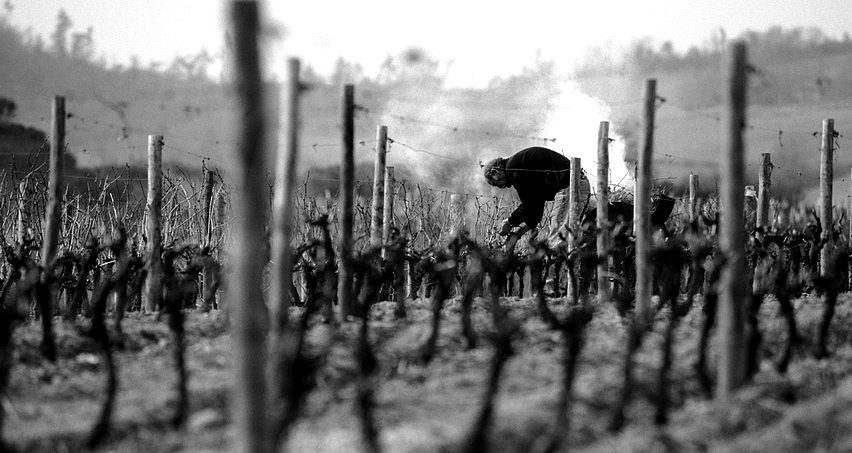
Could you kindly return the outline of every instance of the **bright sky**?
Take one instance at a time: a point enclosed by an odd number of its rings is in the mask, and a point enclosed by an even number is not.
[[[821,27],[828,35],[839,37],[845,31],[852,31],[852,15],[848,14],[849,0],[656,0],[564,1],[440,0],[409,2],[398,0],[308,0],[294,1],[270,0],[264,3],[268,22],[285,27],[287,39],[270,54],[273,67],[282,67],[285,56],[297,56],[323,74],[328,73],[339,56],[363,65],[368,75],[375,74],[380,63],[388,56],[410,46],[419,46],[445,64],[451,86],[482,86],[494,76],[513,74],[535,61],[537,52],[566,69],[591,46],[611,44],[617,48],[646,35],[659,42],[670,39],[679,51],[708,40],[713,30],[723,26],[730,37],[748,29],[764,30],[771,25]],[[170,62],[176,55],[194,54],[203,47],[216,54],[222,47],[224,2],[216,0],[13,0],[12,22],[48,39],[54,27],[58,10],[65,7],[77,32],[93,26],[97,53],[105,55],[110,62],[127,63],[134,54],[145,64],[150,61]]]

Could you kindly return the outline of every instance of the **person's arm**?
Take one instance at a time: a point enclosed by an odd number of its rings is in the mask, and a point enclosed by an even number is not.
[[[513,212],[508,219],[510,224],[517,227],[522,224],[526,224],[527,229],[532,229],[539,223],[543,215],[544,205],[544,200],[536,199],[527,199],[521,198],[521,204]]]
[[[513,212],[509,219],[505,219],[502,231],[506,230],[507,238],[503,246],[503,250],[507,252],[512,252],[518,240],[528,231],[535,227],[542,218],[544,205],[544,200],[528,199],[526,200],[522,199],[521,205]],[[504,227],[509,226],[509,228]]]

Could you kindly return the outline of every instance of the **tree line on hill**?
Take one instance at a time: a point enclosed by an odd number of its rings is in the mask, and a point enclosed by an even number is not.
[[[412,179],[428,180],[433,185],[453,188],[461,181],[467,184],[485,155],[506,155],[522,147],[537,144],[570,151],[567,141],[544,143],[541,130],[553,113],[567,75],[552,61],[537,60],[509,77],[494,78],[486,88],[447,88],[446,71],[441,62],[422,49],[410,48],[396,55],[389,55],[376,74],[367,73],[359,64],[340,58],[331,74],[318,74],[306,60],[301,78],[311,88],[304,96],[303,142],[308,149],[301,158],[307,167],[328,167],[324,172],[332,175],[339,155],[310,145],[338,142],[340,84],[356,83],[359,120],[356,124],[356,140],[364,142],[356,154],[361,162],[371,160],[370,141],[377,123],[389,124],[396,152],[405,153]],[[135,124],[168,123],[174,131],[192,137],[206,137],[210,128],[227,135],[230,115],[212,109],[227,110],[226,81],[211,72],[220,54],[203,49],[193,55],[178,56],[168,65],[152,63],[144,67],[135,57],[129,65],[110,64],[97,52],[97,31],[90,27],[75,30],[72,18],[64,9],[57,12],[55,30],[46,38],[12,24],[10,11],[0,12],[0,83],[1,87],[0,120],[10,132],[17,112],[26,118],[47,110],[45,93],[72,93],[91,120],[122,122],[132,130]],[[656,43],[649,39],[638,39],[626,51],[594,50],[569,75],[585,92],[614,105],[624,101],[625,92],[638,99],[643,79],[650,77],[664,79],[661,89],[682,107],[700,109],[721,104],[720,60],[729,38],[720,28],[704,43],[679,52],[670,42]],[[848,34],[832,38],[817,28],[771,27],[764,31],[749,31],[739,37],[747,41],[755,75],[749,95],[751,104],[775,105],[819,102],[852,97],[852,42]],[[177,145],[190,152],[185,158],[201,153],[222,160],[229,137],[224,136],[215,144],[203,143],[194,148]],[[14,129],[30,138],[2,139],[9,152],[31,148],[41,140],[30,131]],[[86,137],[86,141],[103,140],[105,144],[85,143],[92,148],[116,147],[116,137]],[[453,157],[462,161],[437,158],[407,147]],[[629,120],[624,120],[620,134],[630,136]],[[115,165],[108,152],[103,157],[105,166]],[[277,93],[277,83],[270,80],[271,94]],[[43,103],[37,110],[33,105],[36,100]],[[618,112],[625,119],[631,112]]]

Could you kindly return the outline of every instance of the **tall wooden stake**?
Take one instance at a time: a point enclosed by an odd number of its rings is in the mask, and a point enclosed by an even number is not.
[[[283,142],[277,158],[273,206],[273,225],[271,250],[272,274],[271,300],[273,327],[276,339],[282,334],[287,325],[290,302],[290,288],[292,284],[292,230],[294,217],[294,192],[298,159],[299,133],[299,105],[301,90],[301,85],[299,77],[300,63],[299,59],[291,58],[288,62],[288,77],[286,107],[284,117],[286,122]]]
[[[820,164],[820,221],[822,225],[822,238],[830,240],[832,236],[833,222],[833,214],[832,210],[833,204],[832,196],[833,186],[834,119],[824,119],[822,123],[822,140]],[[827,253],[826,247],[823,247],[823,253],[821,253],[820,266],[820,275],[824,277],[828,276],[830,253]]]
[[[221,249],[222,251],[226,227],[228,220],[226,216],[226,199],[224,191],[222,187],[217,191],[216,200],[216,208],[215,225],[212,237],[213,244],[217,246],[218,253],[222,256]]]
[[[652,157],[653,149],[656,95],[656,79],[648,79],[645,86],[643,134],[642,142],[638,156],[636,180],[636,192],[634,196],[634,221],[636,265],[636,290],[635,294],[636,318],[642,325],[652,320],[651,304],[652,267],[650,263],[651,231],[650,213],[651,205]]]
[[[581,159],[576,157],[570,157],[570,170],[568,193],[569,203],[569,207],[565,221],[568,233],[567,238],[570,250],[574,250],[578,245],[580,237],[579,231],[580,199],[580,184],[582,176],[582,172]],[[569,293],[575,296],[585,304],[588,300],[588,293],[579,294],[579,289],[572,286]],[[574,274],[582,277],[576,266],[572,270]],[[569,279],[568,284],[573,285],[576,280]],[[579,285],[580,289],[586,286]]]
[[[384,181],[383,225],[382,240],[382,244],[388,244],[391,238],[391,231],[393,227],[394,197],[395,186],[394,173],[394,166],[388,166],[385,168]],[[384,249],[382,255],[385,256]]]
[[[721,284],[718,309],[720,344],[716,398],[721,401],[728,401],[734,392],[745,380],[745,364],[744,329],[745,309],[748,303],[747,295],[744,249],[745,241],[743,209],[744,205],[743,189],[744,185],[744,127],[746,123],[747,51],[745,43],[739,41],[731,44],[729,65],[726,71],[728,82],[726,93],[727,107],[722,133],[726,136],[723,141],[720,192],[721,209],[720,230],[720,249],[726,261],[721,274]]]
[[[18,209],[17,227],[16,238],[18,244],[23,244],[26,234],[26,212],[27,214],[26,201],[28,177],[26,177],[19,183],[19,191],[17,199]]]
[[[163,137],[158,135],[148,135],[148,187],[146,209],[147,258],[146,265],[146,276],[144,291],[144,311],[150,313],[158,310],[162,287],[161,258],[162,249],[161,222],[162,174],[162,157]]]
[[[45,227],[41,252],[42,264],[45,270],[52,266],[58,245],[61,211],[63,158],[65,143],[65,97],[56,96],[53,103],[52,120],[52,130],[50,148],[48,192],[48,201],[45,214]]]
[[[634,215],[635,256],[636,274],[635,311],[628,330],[627,344],[623,372],[624,378],[621,397],[609,425],[611,431],[619,431],[625,422],[625,411],[631,400],[634,388],[633,373],[635,352],[640,348],[646,332],[650,330],[653,319],[650,300],[651,296],[652,269],[650,263],[651,224],[650,219],[650,189],[652,174],[653,137],[656,99],[656,79],[648,79],[645,86],[644,97],[644,114],[643,135],[635,170]]]
[[[234,175],[237,188],[232,206],[236,217],[234,240],[231,277],[228,287],[228,303],[232,318],[236,380],[233,401],[234,439],[233,450],[243,452],[267,452],[272,448],[267,435],[266,364],[267,353],[264,320],[266,309],[263,302],[262,277],[265,263],[257,257],[264,256],[265,190],[262,176],[265,172],[265,137],[264,98],[257,40],[260,34],[258,2],[232,0],[229,4],[230,35],[234,42],[233,81],[236,92],[237,118],[241,118],[237,132],[238,153]]]
[[[581,159],[576,157],[570,157],[569,194],[569,208],[566,219],[568,234],[568,243],[573,250],[577,245],[580,208],[580,193],[579,189],[582,176],[582,172]]]
[[[346,320],[347,316],[353,314],[352,292],[353,280],[352,257],[354,195],[354,85],[348,84],[343,86],[342,101],[342,157],[340,177],[340,205],[339,209],[340,239],[340,260],[338,290],[338,297],[341,320]]]
[[[765,229],[770,226],[769,212],[769,208],[771,193],[771,175],[773,166],[771,162],[771,153],[761,153],[761,166],[758,183],[758,201],[756,225]]]
[[[214,174],[210,169],[205,168],[203,172],[204,185],[203,192],[203,217],[202,244],[208,245],[211,241],[212,229],[212,206],[213,204]]]
[[[598,303],[604,303],[610,298],[611,288],[609,277],[610,226],[608,218],[609,190],[609,122],[603,121],[599,124],[598,141],[597,166],[597,197],[596,201],[597,221],[597,252],[598,256],[597,277],[597,285]]]
[[[690,172],[688,187],[688,216],[690,223],[694,222],[699,216],[698,207],[699,176]]]
[[[460,194],[451,194],[450,199],[450,239],[455,238],[464,227],[465,219],[465,207],[466,201],[464,195]]]
[[[387,141],[387,126],[382,125],[377,128],[377,140],[373,184],[371,218],[371,229],[370,242],[372,246],[379,246],[382,242],[384,205],[384,183],[386,159]]]
[[[270,392],[274,401],[287,402],[290,398],[286,389],[291,388],[290,369],[293,362],[294,340],[296,336],[289,326],[289,309],[291,302],[290,290],[293,285],[293,263],[292,236],[293,222],[295,218],[294,200],[298,159],[300,114],[299,109],[302,86],[300,80],[300,60],[291,57],[288,61],[288,79],[284,114],[285,122],[283,139],[278,154],[273,202],[273,225],[271,251],[272,268],[271,313],[273,336],[273,345],[271,349],[271,361],[272,367]],[[284,414],[277,413],[272,417],[273,421],[272,435],[273,451],[278,451],[287,437],[281,426]],[[326,316],[334,316],[331,312]]]
[[[216,247],[216,257],[218,262],[222,263],[225,257],[224,246],[225,237],[228,221],[226,211],[226,197],[223,188],[221,187],[217,192],[215,206],[216,212],[215,221],[215,225],[212,237],[212,242]],[[219,295],[222,291],[222,285],[220,285],[216,295],[214,295],[215,308],[222,310],[227,317],[227,311],[223,310],[226,306]],[[220,276],[222,279],[224,276]]]
[[[43,330],[42,351],[47,359],[52,361],[56,361],[56,348],[53,330],[53,319],[54,295],[52,291],[51,271],[57,251],[61,216],[62,181],[63,159],[65,144],[65,97],[55,96],[53,104],[49,166],[48,199],[45,215],[45,223],[41,253],[42,272],[37,290]]]
[[[212,205],[214,181],[212,171],[206,168],[204,170],[204,180],[203,203],[204,209],[203,214],[203,231],[202,246],[209,248],[211,247],[212,233]],[[211,308],[209,302],[216,296],[212,294],[213,290],[213,271],[210,265],[204,265],[202,269],[202,296],[200,304],[198,307],[202,312],[208,312]]]

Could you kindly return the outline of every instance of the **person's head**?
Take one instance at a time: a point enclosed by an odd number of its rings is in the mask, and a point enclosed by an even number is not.
[[[491,185],[501,188],[507,188],[511,186],[505,167],[505,159],[497,158],[490,161],[483,166],[483,173],[487,182]]]

